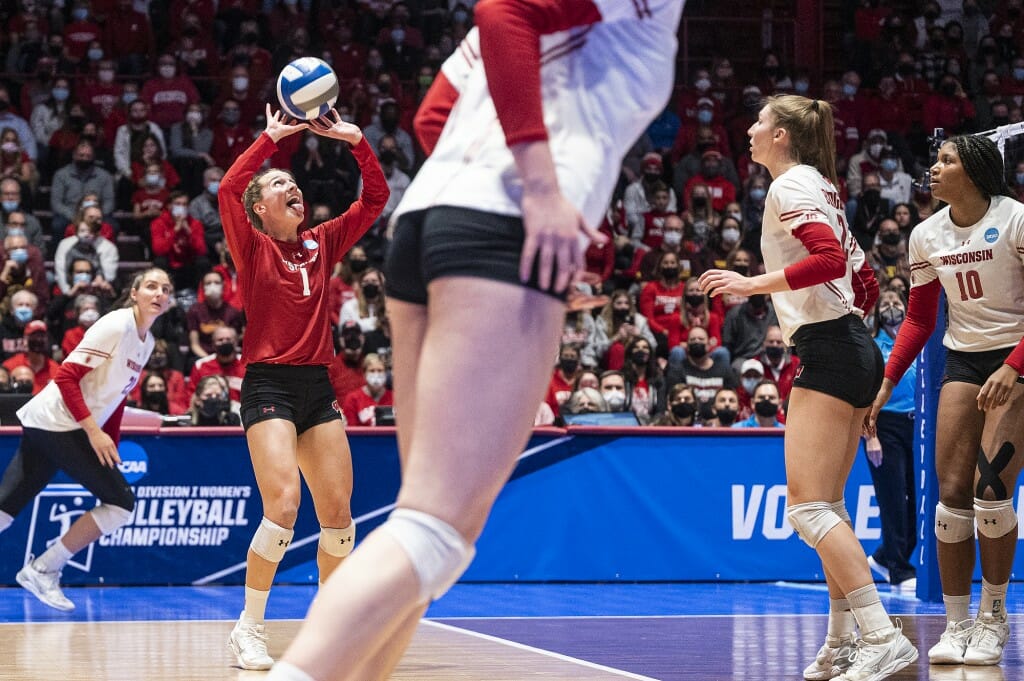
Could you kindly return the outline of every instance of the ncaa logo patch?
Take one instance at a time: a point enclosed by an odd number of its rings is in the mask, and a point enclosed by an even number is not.
[[[999,236],[999,230],[993,227],[985,231],[984,237],[985,241],[990,244],[996,242]]]
[[[315,250],[318,248],[318,244],[315,240],[311,239],[307,239],[302,243],[307,249],[311,250]]]

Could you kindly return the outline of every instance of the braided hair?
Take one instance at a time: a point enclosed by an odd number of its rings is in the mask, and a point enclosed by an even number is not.
[[[1010,196],[1011,192],[1006,180],[1003,159],[995,143],[985,137],[974,135],[961,135],[950,139],[970,180],[986,198],[999,195]]]

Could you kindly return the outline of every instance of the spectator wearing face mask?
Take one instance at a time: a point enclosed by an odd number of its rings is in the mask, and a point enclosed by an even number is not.
[[[926,100],[923,115],[925,130],[932,130],[940,126],[945,130],[947,137],[953,134],[974,130],[975,109],[957,77],[946,73],[940,81],[936,92],[932,93]]]
[[[343,402],[345,396],[354,390],[365,385],[366,381],[361,367],[363,358],[364,338],[362,331],[358,323],[354,321],[349,321],[340,326],[337,334],[339,349],[329,368],[329,377],[339,405]]]
[[[186,194],[176,191],[171,193],[166,208],[150,225],[153,259],[155,265],[164,269],[170,274],[172,281],[177,289],[190,288],[210,266],[202,223],[188,215],[188,198]]]
[[[356,281],[369,266],[369,261],[365,250],[359,246],[353,246],[336,267],[329,282],[329,306],[331,323],[333,327],[338,327],[340,323],[340,313],[342,305],[356,298],[355,285]]]
[[[35,377],[34,373],[30,367],[26,365],[21,365],[9,371],[10,381],[9,392],[24,394],[32,394],[35,383]]]
[[[668,350],[678,344],[682,331],[680,319],[680,312],[684,290],[684,284],[680,277],[679,257],[673,252],[662,252],[653,274],[654,278],[643,286],[639,295],[637,306],[646,319],[658,342],[658,346],[663,349],[663,356],[667,356]]]
[[[95,73],[88,76],[80,81],[77,91],[76,99],[84,106],[92,119],[100,121],[105,120],[121,102],[124,87],[116,81],[117,70],[114,61],[109,59],[104,59],[99,62]]]
[[[651,209],[655,184],[664,181],[664,168],[662,159],[659,154],[652,152],[644,155],[641,164],[641,177],[627,186],[623,198],[626,221],[632,234],[643,230],[643,214]],[[675,193],[670,190],[670,199],[666,210],[670,212],[677,212],[678,208]]]
[[[236,339],[241,335],[244,319],[241,311],[223,300],[223,277],[218,271],[210,271],[203,275],[201,284],[204,295],[203,300],[197,302],[190,307],[187,313],[187,321],[190,351],[197,358],[204,358],[216,354],[214,338],[216,332],[225,325],[234,330]]]
[[[99,224],[99,234],[109,241],[114,242],[116,235],[113,225],[106,221],[99,203],[99,196],[93,193],[86,193],[79,201],[74,220],[67,225],[63,234],[63,238],[74,236],[80,223],[84,221],[93,224]]]
[[[18,138],[24,150],[32,161],[38,161],[37,144],[32,129],[28,121],[15,113],[10,92],[6,85],[0,84],[0,129],[11,128],[15,130]]]
[[[769,380],[762,380],[754,387],[752,397],[752,405],[753,413],[745,419],[733,423],[732,428],[784,428],[784,424],[778,419],[781,402],[777,386]]]
[[[146,373],[140,382],[140,399],[134,404],[138,408],[164,415],[171,414],[165,381],[159,374]]]
[[[784,342],[781,328],[773,324],[766,329],[762,349],[755,359],[760,362],[764,370],[765,377],[777,385],[781,399],[784,401],[788,399],[795,379],[800,367],[800,360],[791,354]]]
[[[739,371],[739,385],[736,390],[739,400],[739,419],[746,419],[753,413],[751,401],[754,390],[759,383],[764,380],[764,367],[758,359],[754,358],[743,361]]]
[[[150,107],[143,99],[136,99],[128,105],[127,118],[126,122],[117,129],[114,136],[114,161],[119,180],[129,180],[133,177],[131,165],[132,161],[132,151],[141,149],[143,141],[150,136],[155,137],[161,152],[161,157],[166,156],[166,145],[164,136],[160,126],[150,119]]]
[[[722,388],[734,388],[737,384],[734,372],[725,358],[713,356],[710,337],[705,327],[693,326],[689,331],[685,356],[681,361],[670,362],[666,379],[667,385],[672,386],[682,383],[691,387],[699,405],[703,406],[702,418],[709,417],[708,410],[717,391]]]
[[[883,220],[880,224],[877,236],[877,243],[867,254],[867,260],[874,271],[880,287],[885,287],[894,277],[901,276],[910,279],[910,267],[906,243],[897,223],[894,219],[888,218]]]
[[[851,230],[861,249],[866,252],[872,249],[881,222],[892,213],[893,202],[881,196],[881,181],[878,173],[874,172],[865,173],[861,194],[857,197],[855,214],[850,224]]]
[[[651,208],[643,213],[641,230],[632,233],[632,242],[635,248],[644,248],[650,250],[658,250],[662,242],[664,231],[664,224],[667,218],[674,214],[667,210],[671,197],[670,191],[667,185],[659,181],[653,186]]]
[[[51,344],[45,321],[36,319],[29,322],[24,329],[24,335],[26,343],[26,350],[15,354],[3,362],[3,366],[10,371],[20,366],[26,366],[32,369],[34,376],[32,395],[39,393],[56,374],[59,366],[51,357]]]
[[[87,210],[85,219],[79,223],[74,236],[63,238],[57,246],[54,258],[54,273],[57,286],[64,295],[68,295],[73,285],[68,278],[69,264],[77,260],[89,260],[95,273],[108,283],[114,280],[117,275],[119,255],[116,245],[99,234],[103,220],[92,218],[92,212]]]
[[[563,406],[562,413],[572,415],[594,413],[605,413],[609,411],[608,407],[599,390],[588,387],[579,388],[573,392]]]
[[[84,294],[74,297],[74,309],[77,324],[66,330],[61,341],[61,349],[65,357],[70,354],[83,338],[86,330],[96,322],[101,315],[98,297],[91,295]]]
[[[241,107],[238,101],[233,99],[227,99],[221,105],[213,108],[217,112],[216,123],[212,126],[213,141],[210,153],[216,165],[222,168],[229,168],[234,161],[248,147],[252,140],[248,126],[241,121]]]
[[[226,380],[223,376],[211,375],[202,379],[197,387],[192,399],[189,411],[192,426],[237,426],[241,425],[239,416],[231,410],[228,388]]]
[[[665,411],[666,387],[665,378],[652,348],[646,339],[638,336],[627,343],[625,350],[625,361],[621,369],[626,385],[627,407],[632,410],[641,425],[646,425]]]
[[[23,205],[23,196],[19,182],[12,178],[2,178],[0,182],[0,217],[6,230],[5,235],[14,235],[21,234],[27,237],[30,243],[42,250],[45,246],[45,241],[39,220],[33,215],[29,206]]]
[[[132,212],[134,220],[143,222],[159,217],[170,197],[170,192],[167,187],[167,182],[163,172],[162,164],[158,162],[150,162],[144,166],[144,172],[140,177],[138,187],[131,195]]]
[[[0,177],[16,179],[23,185],[30,194],[34,194],[39,180],[39,172],[35,163],[24,150],[15,130],[9,127],[0,129]]]
[[[131,180],[137,189],[154,184],[156,179],[150,174],[154,172],[152,165],[159,165],[159,173],[164,182],[160,186],[168,190],[172,190],[179,187],[180,177],[175,167],[167,159],[161,142],[152,134],[143,136],[137,148],[133,148],[131,164]]]
[[[79,202],[86,193],[93,193],[99,196],[100,208],[103,214],[111,214],[115,207],[114,181],[109,172],[95,165],[95,152],[93,143],[82,141],[76,145],[72,155],[72,162],[56,171],[51,184],[50,207],[53,214],[53,231],[56,236],[63,233],[67,224],[74,221]]]
[[[729,257],[740,245],[743,235],[739,221],[730,216],[724,216],[719,222],[716,228],[711,233],[706,247],[707,255],[711,264],[715,267],[721,269],[725,268]]]
[[[633,299],[627,291],[619,289],[612,292],[609,302],[594,320],[594,336],[586,345],[592,356],[592,364],[616,368],[621,367],[624,362],[625,346],[634,337],[642,337],[648,340],[650,347],[656,348],[656,340],[650,329],[646,319],[636,308]]]
[[[633,267],[628,271],[631,281],[636,279],[637,274],[642,281],[651,281],[654,277],[654,273],[663,253],[674,253],[678,260],[680,278],[684,280],[701,275],[708,267],[707,253],[695,240],[685,237],[685,224],[682,218],[675,214],[669,214],[664,220],[662,227],[662,241],[656,249],[649,250],[641,249],[635,251]]]
[[[713,427],[730,428],[736,423],[739,412],[738,396],[735,390],[731,388],[722,388],[717,390],[712,401],[709,417],[704,420],[705,427]]]
[[[857,200],[862,191],[865,175],[869,173],[875,173],[879,171],[883,152],[888,143],[887,133],[881,129],[873,129],[868,133],[861,150],[850,158],[847,166],[846,179],[847,192],[849,197],[847,201],[847,218],[852,221],[857,209]]]
[[[224,247],[224,234],[219,211],[217,194],[224,171],[216,165],[203,171],[202,178],[203,189],[188,203],[188,211],[190,216],[202,224],[208,253],[217,253],[218,249]]]
[[[672,145],[670,153],[673,162],[679,162],[695,153],[698,159],[703,152],[713,148],[727,156],[731,156],[731,150],[729,133],[723,123],[723,118],[718,104],[711,97],[701,97],[696,101],[693,117],[688,120],[689,125],[680,126]],[[690,169],[691,175],[694,169]]]
[[[697,402],[692,388],[686,384],[680,383],[671,387],[668,392],[667,402],[668,406],[667,411],[652,422],[651,426],[668,427],[693,427],[697,425]]]
[[[561,407],[572,393],[574,381],[582,370],[581,355],[580,351],[575,345],[563,343],[560,348],[558,364],[554,370],[548,387],[547,396],[545,400],[554,413],[559,413]]]
[[[224,376],[227,380],[230,400],[237,407],[240,403],[240,392],[245,373],[245,368],[241,361],[238,344],[238,332],[230,326],[224,325],[215,329],[212,334],[213,353],[196,361],[190,374],[189,383],[193,386],[198,386],[203,378],[212,375]]]
[[[365,335],[377,330],[381,319],[386,316],[386,303],[384,294],[383,275],[380,271],[374,268],[367,268],[362,274],[357,277],[358,283],[355,297],[342,305],[339,318],[341,323],[351,320],[358,321]]]
[[[169,132],[172,125],[183,122],[188,106],[199,103],[199,94],[191,78],[187,75],[179,73],[177,61],[172,54],[161,54],[157,61],[157,74],[144,82],[140,95],[142,100],[148,103],[153,113],[152,120],[165,131]]]
[[[911,194],[913,181],[910,175],[902,170],[902,163],[897,152],[891,147],[886,147],[882,153],[878,172],[882,198],[890,201],[892,205],[909,201]]]
[[[722,175],[722,154],[716,150],[708,150],[702,155],[701,160],[700,172],[689,179],[683,192],[688,202],[695,186],[702,185],[707,187],[712,209],[719,213],[723,211],[725,207],[736,199],[736,186]]]
[[[718,125],[699,125],[690,133],[693,137],[692,145],[687,153],[678,158],[673,151],[672,186],[678,195],[682,194],[688,180],[700,172],[702,155],[707,151],[714,150],[722,152],[722,175],[735,186],[740,186],[740,177],[736,165],[732,159],[726,131]]]
[[[186,387],[185,378],[182,372],[170,366],[171,351],[167,341],[159,338],[155,340],[154,348],[145,367],[147,375],[159,377],[163,381],[167,403],[167,410],[160,413],[172,415],[183,415],[189,411],[192,392]],[[143,382],[139,382],[129,394],[129,400],[141,405],[145,398],[143,394]]]
[[[734,307],[727,312],[723,323],[722,336],[724,346],[729,350],[733,366],[738,372],[743,361],[757,355],[762,348],[768,327],[779,323],[769,297],[764,294],[756,294],[748,297],[747,301]]]
[[[623,373],[617,370],[609,370],[601,374],[600,379],[599,390],[609,412],[624,412],[627,408],[627,400],[625,379]]]
[[[350,392],[346,395],[342,403],[342,410],[349,426],[376,426],[376,421],[375,411],[377,406],[393,406],[393,393],[387,386],[387,376],[385,364],[377,354],[371,352],[361,361],[365,381],[365,385]]]
[[[50,287],[47,279],[42,253],[35,246],[31,245],[24,234],[8,234],[3,241],[3,249],[0,253],[0,259],[3,263],[0,273],[0,299],[6,298],[10,294],[19,289],[29,289],[35,293],[41,305],[45,307],[49,300]],[[12,213],[12,219],[17,219],[21,213]]]
[[[686,209],[681,216],[684,221],[686,234],[702,249],[706,246],[713,231],[720,221],[720,214],[713,209],[709,188],[703,184],[696,184],[691,187],[689,196],[686,201]]]
[[[133,0],[119,0],[114,6],[106,5],[110,11],[104,18],[105,42],[109,49],[109,56],[119,61],[125,73],[136,75],[141,74],[151,68],[152,59],[156,51],[156,41],[153,34],[152,23],[146,14],[137,10]]]
[[[0,319],[0,359],[6,359],[16,354],[25,352],[27,348],[27,341],[25,331],[26,325],[38,318],[38,298],[30,291],[25,288],[16,292],[6,300],[6,311]]]

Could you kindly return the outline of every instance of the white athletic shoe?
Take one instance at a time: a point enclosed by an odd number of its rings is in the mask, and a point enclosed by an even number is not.
[[[803,678],[809,681],[827,681],[836,677],[849,667],[851,663],[850,657],[854,647],[854,641],[850,639],[841,639],[836,647],[832,647],[826,642],[819,650],[814,661],[803,670]]]
[[[918,651],[910,641],[902,634],[902,625],[897,621],[895,634],[886,642],[871,644],[861,638],[852,654],[850,667],[837,678],[843,681],[879,681],[891,675],[912,663],[918,658]]]
[[[868,564],[872,572],[876,573],[884,582],[889,582],[890,578],[890,570],[879,563],[872,556],[868,555],[867,560]]]
[[[1009,624],[1004,620],[997,620],[987,613],[979,613],[968,642],[964,656],[964,663],[968,665],[996,665],[1001,661],[1004,647],[1009,635]]]
[[[963,664],[965,652],[975,624],[972,620],[964,620],[957,623],[949,622],[938,643],[929,650],[928,656],[930,664]]]
[[[61,571],[49,572],[43,572],[34,567],[34,558],[30,556],[30,560],[16,575],[16,581],[43,603],[49,606],[62,611],[72,611],[75,607],[74,603],[65,597],[59,585]]]
[[[229,637],[228,644],[237,659],[239,666],[247,670],[268,670],[275,664],[268,652],[265,625],[240,616]]]

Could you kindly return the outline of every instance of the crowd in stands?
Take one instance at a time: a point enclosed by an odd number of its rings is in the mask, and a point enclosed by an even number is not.
[[[424,157],[412,131],[412,117],[444,60],[472,26],[472,2],[365,0],[171,0],[163,5],[141,0],[20,0],[0,3],[2,74],[0,78],[0,191],[3,234],[0,264],[0,390],[38,391],[89,326],[114,305],[135,272],[152,263],[167,269],[176,288],[176,304],[153,328],[158,344],[131,404],[205,425],[236,424],[245,328],[233,260],[225,245],[216,201],[223,172],[265,127],[264,104],[276,101],[275,76],[290,60],[310,54],[331,63],[341,80],[337,111],[362,127],[386,174],[392,197],[372,232],[337,265],[330,292],[337,356],[330,375],[349,425],[375,425],[382,408],[390,406],[390,333],[381,264],[388,245],[387,221]],[[844,42],[850,69],[827,81],[766,51],[758,74],[738,75],[725,55],[680,74],[674,98],[627,155],[602,228],[610,240],[587,251],[587,269],[575,290],[548,396],[538,411],[537,424],[557,423],[577,413],[631,411],[641,425],[781,426],[798,359],[784,345],[769,297],[707,299],[695,286],[696,277],[711,266],[753,275],[761,271],[760,227],[770,176],[750,159],[746,134],[766,95],[788,92],[820,97],[834,106],[839,167],[849,223],[885,288],[909,289],[906,243],[911,229],[938,207],[919,178],[929,163],[930,129],[969,132],[1024,120],[1024,14],[1021,0],[906,3],[864,0],[851,5],[852,24]],[[311,225],[340,214],[359,195],[359,170],[346,144],[307,133],[282,140],[271,164],[292,170],[303,192]],[[1024,197],[1024,158],[1007,166],[1009,183]]]

